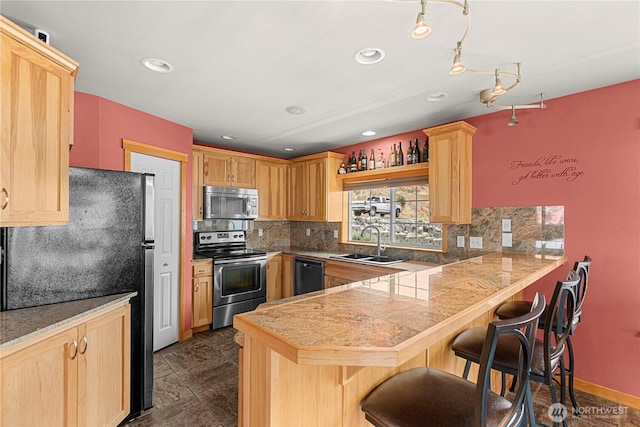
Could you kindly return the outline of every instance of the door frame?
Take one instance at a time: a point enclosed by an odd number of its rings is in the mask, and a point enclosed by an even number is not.
[[[122,140],[124,152],[124,171],[131,171],[131,153],[133,152],[179,162],[180,166],[180,222],[179,275],[179,305],[178,310],[179,316],[179,343],[192,336],[191,328],[185,332],[185,322],[186,324],[184,305],[185,305],[184,282],[185,231],[186,227],[186,174],[188,155],[183,153],[150,145],[126,139]]]

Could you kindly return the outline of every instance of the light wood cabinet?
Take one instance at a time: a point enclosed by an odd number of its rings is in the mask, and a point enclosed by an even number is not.
[[[238,187],[245,188],[256,188],[256,159],[250,157],[234,153],[227,150],[218,150],[214,151],[206,150],[203,155],[203,185],[212,186]]]
[[[0,226],[47,225],[65,224],[68,220],[68,181],[69,151],[73,138],[73,114],[74,82],[78,64],[0,15],[1,74],[0,79],[2,87],[1,111],[0,202]]]
[[[212,323],[213,317],[212,308],[213,310],[213,295],[212,260],[203,260],[192,262],[193,289],[192,310],[192,328],[199,330],[204,330],[208,329],[208,325]]]
[[[290,186],[289,219],[305,221],[342,221],[342,197],[341,186],[337,179],[337,171],[344,156],[337,153],[325,152],[318,154],[307,156],[292,160],[290,164]]]
[[[391,268],[382,267],[339,261],[325,260],[325,288],[329,288],[387,275],[401,271]]]
[[[195,221],[199,221],[203,220],[203,182],[204,174],[203,170],[204,166],[203,157],[203,153],[200,151],[193,150],[192,155],[192,219]]]
[[[448,223],[467,224],[471,223],[472,193],[472,137],[477,129],[465,122],[457,122],[423,130],[429,138],[429,174],[431,222],[438,223]]]
[[[283,220],[287,219],[288,167],[287,161],[267,160],[258,160],[256,163],[256,187],[258,191],[259,202],[258,203],[259,213],[258,220]]]
[[[282,254],[282,298],[287,298],[293,296],[294,292],[294,263],[295,255],[289,254]]]
[[[266,280],[267,292],[266,296],[267,302],[274,301],[283,298],[282,275],[282,258],[280,254],[267,256],[267,278]]]
[[[7,426],[80,425],[103,426],[116,426],[129,414],[130,396],[130,306],[128,302],[94,313],[88,319],[65,326],[17,345],[18,350],[5,351],[0,359],[1,396],[0,425]]]

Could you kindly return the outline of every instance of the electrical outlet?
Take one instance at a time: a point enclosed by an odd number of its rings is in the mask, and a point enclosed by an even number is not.
[[[259,228],[258,231],[258,235],[259,237],[263,237],[264,233],[262,228]]]
[[[457,236],[457,247],[463,248],[464,246],[465,248],[465,236]]]
[[[339,234],[338,230],[334,230],[333,234],[334,238],[334,239],[338,239],[339,235]]]
[[[470,248],[475,249],[482,249],[482,237],[470,237]]]
[[[512,234],[510,233],[502,233],[502,247],[512,247]]]
[[[311,231],[310,228],[307,228],[306,231],[306,236],[310,236],[311,235]]]
[[[502,232],[511,232],[511,220],[509,219],[502,219]]]

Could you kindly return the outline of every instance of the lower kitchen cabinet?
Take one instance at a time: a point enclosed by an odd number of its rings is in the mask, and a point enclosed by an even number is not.
[[[72,425],[87,426],[116,426],[129,414],[130,396],[130,306],[127,302],[95,312],[80,322],[72,323],[19,344],[20,349],[4,351],[0,359],[0,393],[2,397],[0,415],[0,426],[68,426]]]
[[[294,290],[294,263],[295,255],[287,254],[282,254],[282,298],[285,298],[293,296]]]
[[[267,291],[266,297],[268,302],[277,300],[283,298],[282,279],[282,258],[280,254],[267,256],[267,277],[266,281]]]
[[[212,324],[213,318],[213,295],[212,260],[195,261],[192,263],[193,277],[192,322],[192,328],[197,328],[208,329],[208,325]]]

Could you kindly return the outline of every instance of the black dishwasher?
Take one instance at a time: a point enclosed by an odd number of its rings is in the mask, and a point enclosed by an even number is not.
[[[298,295],[324,289],[324,262],[322,261],[308,259],[297,257],[295,259],[294,295]]]

